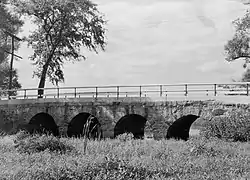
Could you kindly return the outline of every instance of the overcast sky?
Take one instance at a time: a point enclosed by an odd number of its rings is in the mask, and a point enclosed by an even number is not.
[[[92,0],[97,3],[100,11],[104,13],[108,22],[107,27],[108,31],[106,35],[108,44],[105,52],[101,52],[97,55],[93,53],[86,52],[87,60],[71,64],[65,64],[64,68],[65,72],[65,83],[59,85],[62,86],[114,85],[145,84],[159,84],[201,82],[230,82],[232,78],[239,78],[244,71],[242,67],[243,62],[240,61],[232,63],[225,62],[224,51],[224,44],[232,37],[234,30],[231,22],[244,14],[246,7],[240,2],[229,0]],[[32,78],[34,68],[28,58],[32,54],[32,49],[27,48],[27,44],[23,44],[17,53],[24,58],[20,61],[15,61],[14,67],[18,69],[21,85],[25,88],[37,87],[39,82],[37,78]],[[23,34],[26,34],[33,29],[30,24],[26,22]],[[47,83],[45,87],[52,87],[51,83]]]

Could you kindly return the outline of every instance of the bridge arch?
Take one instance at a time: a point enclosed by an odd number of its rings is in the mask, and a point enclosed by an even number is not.
[[[182,139],[181,140],[187,141],[189,139],[189,135],[190,129],[192,125],[200,116],[199,116],[192,114],[187,114],[189,115],[185,115],[179,118],[172,123],[167,130],[166,138],[168,139],[173,138],[178,140]]]
[[[115,137],[121,134],[126,133],[131,133],[133,134],[135,139],[140,139],[144,138],[144,130],[147,119],[144,117],[138,114],[128,114],[119,119],[119,120],[116,124],[114,128],[114,137]]]
[[[57,124],[55,122],[53,117],[47,113],[43,112],[39,113],[38,113],[31,118],[28,124],[28,131],[31,133],[36,133],[34,132],[40,133],[44,133],[53,134],[54,136],[58,136],[59,134],[59,132]]]
[[[101,125],[97,118],[93,115],[87,112],[81,112],[72,118],[68,125],[67,134],[68,137],[77,137],[79,138],[84,136],[84,128],[87,123],[87,122],[90,117],[90,122],[88,131],[87,136],[89,138],[98,139],[102,138],[102,132]]]

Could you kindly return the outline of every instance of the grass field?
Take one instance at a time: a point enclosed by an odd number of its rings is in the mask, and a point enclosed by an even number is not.
[[[218,139],[213,138],[207,139],[200,136],[192,136],[189,141],[162,140],[158,141],[154,140],[133,140],[128,136],[124,136],[117,139],[110,139],[99,141],[87,141],[87,147],[85,139],[71,139],[63,138],[59,139],[51,136],[25,136],[20,133],[18,135],[4,136],[0,136],[0,179],[27,180],[39,179],[40,180],[62,180],[99,179],[106,180],[151,179],[246,179],[250,179],[250,142],[228,142]],[[14,143],[15,139],[19,141],[18,145]]]

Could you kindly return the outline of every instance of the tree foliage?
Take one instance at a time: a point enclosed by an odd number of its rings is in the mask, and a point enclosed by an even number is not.
[[[34,24],[37,25],[37,29],[35,30],[27,37],[28,45],[32,47],[35,53],[30,58],[36,67],[34,75],[40,78],[39,88],[44,88],[46,78],[49,78],[50,82],[56,85],[60,82],[64,82],[63,65],[65,61],[78,61],[86,58],[81,52],[81,47],[84,46],[89,50],[98,53],[99,49],[104,50],[106,44],[105,41],[105,30],[104,26],[106,23],[102,14],[97,10],[97,5],[88,0],[12,0],[12,2],[15,6],[18,12],[31,18]]]
[[[7,31],[13,34],[17,34],[20,30],[23,24],[23,21],[19,19],[21,18],[12,12],[11,12],[9,7],[7,6],[9,5],[7,0],[1,0],[0,3],[0,55],[0,90],[7,90],[8,88],[9,78],[10,68],[8,64],[8,61],[9,55],[6,51],[10,52],[11,48],[11,43],[10,38],[5,32]],[[18,81],[17,69],[13,69],[12,72],[12,77],[13,75],[12,82],[12,87],[15,89],[21,88],[21,84]],[[15,44],[15,49],[18,49],[19,45],[16,41]],[[5,93],[1,93],[0,91],[0,96],[5,95],[7,94]],[[13,92],[9,95],[16,95],[16,92]]]
[[[17,34],[20,30],[23,24],[23,22],[24,21],[20,20],[20,17],[10,11],[8,7],[8,1],[6,0],[1,0],[0,3],[0,39],[1,37],[0,46],[0,63],[1,63],[7,59],[8,55],[5,51],[10,51],[11,47],[11,44],[9,40],[8,35],[4,32],[7,31],[13,34]],[[15,49],[17,49],[19,44],[18,43],[14,43],[16,44]]]
[[[250,69],[248,68],[247,67],[250,62],[250,11],[248,10],[247,10],[244,16],[233,21],[233,23],[235,27],[235,33],[232,39],[228,41],[226,45],[225,44],[226,59],[229,63],[230,62],[237,60],[244,60],[243,68],[246,68],[246,70],[243,74],[240,81],[246,82],[250,82]],[[245,4],[250,4],[249,1],[245,1],[247,2],[242,2]]]
[[[250,61],[250,36],[250,13],[248,10],[244,16],[245,17],[239,18],[232,23],[235,25],[236,31],[232,39],[228,41],[226,45],[225,44],[226,60],[230,62],[239,59],[243,59],[245,62],[243,66],[245,69],[247,66],[247,65]]]
[[[10,69],[8,64],[5,62],[6,63],[1,63],[0,66],[0,90],[8,90],[9,80],[9,73]],[[14,69],[12,71],[13,76],[12,81],[12,87],[15,89],[21,88],[21,84],[18,81],[18,76],[17,71],[18,70]],[[0,92],[0,96],[1,96],[5,95],[4,96],[8,95],[8,92],[6,91],[2,91],[4,92]],[[12,96],[18,95],[17,94],[17,92],[15,91],[13,91],[9,94]]]
[[[248,69],[243,73],[241,81],[246,82],[250,82],[250,69]]]

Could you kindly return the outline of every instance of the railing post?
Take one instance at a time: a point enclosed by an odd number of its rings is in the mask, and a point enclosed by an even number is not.
[[[60,96],[59,92],[59,88],[57,88],[57,98],[61,97]]]
[[[140,98],[142,95],[142,87],[140,85]]]
[[[27,95],[26,94],[26,89],[24,89],[24,98],[25,100]]]
[[[8,98],[10,101],[11,97],[11,91],[9,89],[8,94]]]
[[[98,96],[98,87],[95,87],[95,90],[96,100]]]
[[[74,95],[76,99],[76,86],[74,89]]]
[[[185,84],[185,96],[189,95],[188,94],[188,86],[189,85]]]
[[[161,98],[163,93],[162,92],[162,85],[160,85],[160,96]]]
[[[247,96],[249,96],[249,86],[248,82],[246,87],[247,91]]]
[[[216,90],[217,86],[218,85],[214,84],[214,96],[218,95],[217,94],[217,88]]]
[[[119,86],[117,86],[117,99],[119,99]]]

